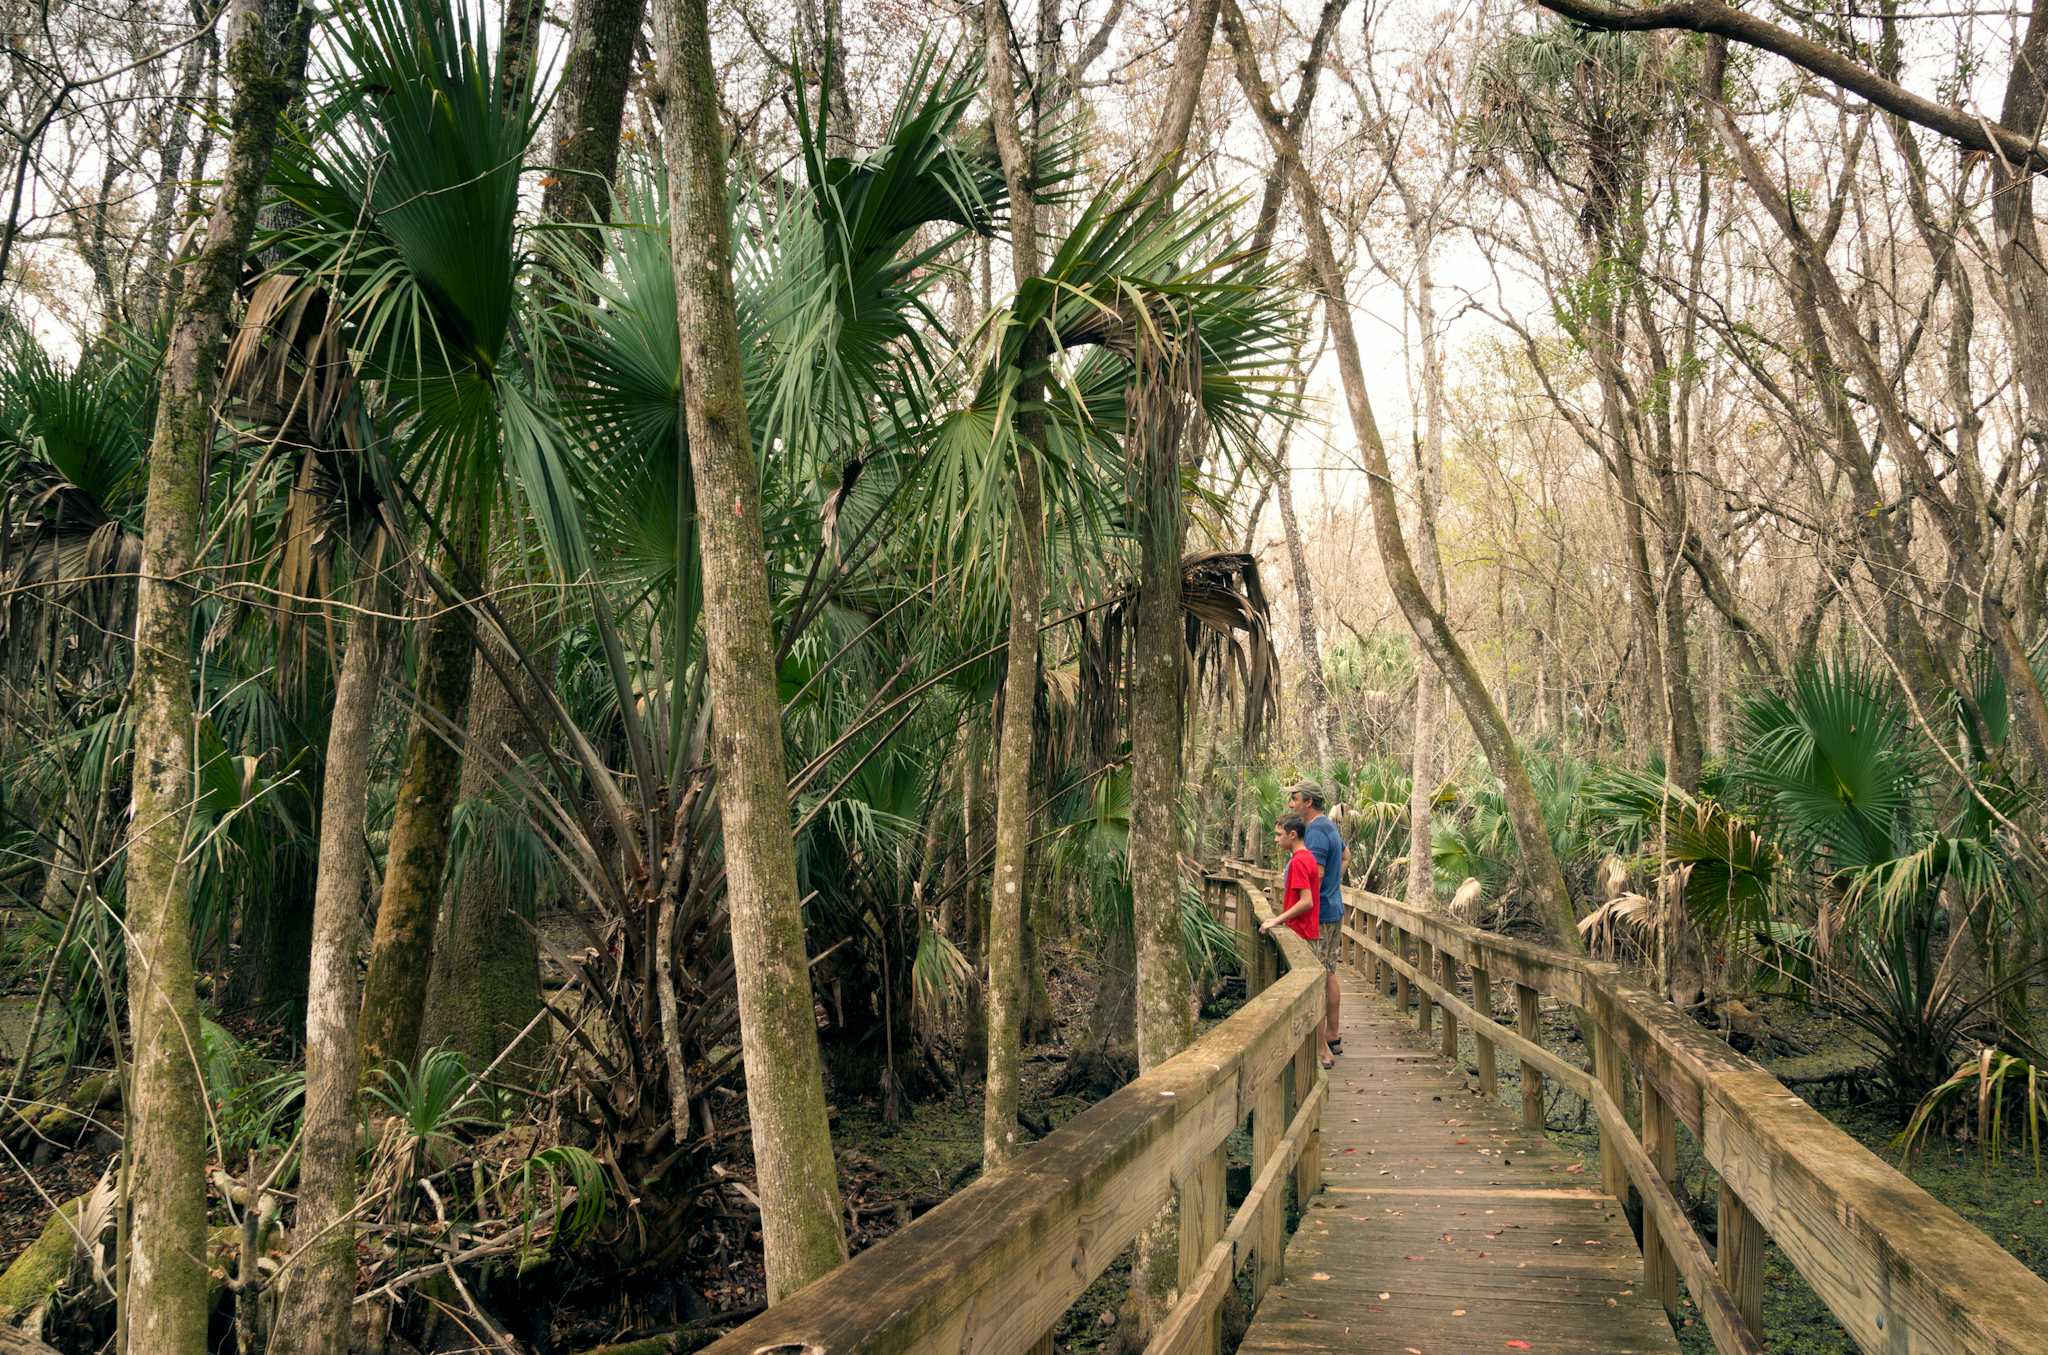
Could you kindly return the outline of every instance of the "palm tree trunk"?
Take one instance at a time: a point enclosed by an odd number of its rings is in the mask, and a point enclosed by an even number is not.
[[[705,638],[743,1059],[761,1206],[768,1302],[775,1303],[839,1264],[846,1252],[797,884],[757,468],[750,442],[733,287],[723,139],[704,0],[662,0],[670,118],[666,143],[686,422],[701,537]]]
[[[360,908],[368,876],[365,825],[370,761],[385,629],[376,614],[383,601],[374,554],[359,577],[357,597],[362,609],[349,634],[331,716],[320,811],[319,866],[313,906],[312,958],[307,1009],[306,1084],[296,1234],[304,1249],[298,1267],[284,1276],[278,1330],[294,1333],[301,1355],[347,1355],[355,1274],[356,1161],[360,1140],[356,1108],[358,1047],[352,1024],[359,1010],[356,970]]]
[[[985,1171],[1003,1165],[1017,1152],[1018,1075],[1025,988],[1024,938],[1031,810],[1031,770],[1043,584],[1044,527],[1036,454],[1044,435],[1038,380],[1025,380],[1016,391],[1015,482],[1008,565],[1009,621],[1002,713],[996,753],[996,823],[992,889],[987,940],[989,974],[983,1138]],[[1031,166],[1015,113],[1017,81],[1012,70],[1008,19],[1003,0],[985,0],[984,17],[993,129],[1011,200],[1013,276],[1019,287],[1037,274],[1040,266],[1035,199],[1031,185]],[[1021,361],[1027,371],[1043,356],[1039,341],[1027,341]]]
[[[131,697],[134,714],[132,834],[128,854],[127,920],[129,1005],[134,1055],[128,1092],[129,1258],[121,1321],[128,1349],[143,1355],[198,1355],[205,1350],[209,1285],[205,1256],[207,1135],[197,1066],[198,1006],[193,972],[190,879],[184,851],[194,794],[191,573],[204,511],[206,465],[214,437],[222,341],[277,135],[278,121],[303,69],[306,32],[297,0],[235,0],[226,16],[228,70],[233,87],[227,164],[199,254],[188,268],[164,363],[149,460]]]
[[[462,755],[446,731],[466,725],[476,624],[466,606],[456,605],[426,623],[427,633],[419,645],[414,694],[420,708],[410,722],[364,989],[359,1034],[359,1075],[367,1079],[388,1063],[409,1065],[418,1053],[452,818],[462,772]],[[457,527],[459,558],[471,564],[480,558],[482,545],[474,508],[458,506],[457,513],[471,520]],[[423,597],[424,610],[439,610],[441,601],[432,588]],[[474,579],[473,567],[449,570],[455,579]]]
[[[439,1040],[483,1067],[529,1024],[541,1005],[534,913],[539,901],[509,882],[503,864],[473,852],[457,879],[447,887],[438,924],[423,1019]],[[485,653],[486,640],[476,646],[456,803],[482,801],[504,777],[504,768],[533,752],[533,726],[525,713],[540,710],[541,695],[510,650],[496,645],[494,656],[521,691],[509,690]],[[547,640],[548,610],[528,592],[505,606],[512,647],[529,655],[536,669],[547,671],[553,647]],[[518,582],[508,573],[496,580],[501,586]]]
[[[1310,266],[1335,340],[1341,376],[1369,486],[1376,537],[1392,591],[1422,645],[1464,711],[1492,770],[1502,780],[1532,904],[1556,943],[1573,950],[1583,949],[1571,900],[1548,833],[1547,823],[1512,735],[1477,670],[1417,574],[1402,531],[1391,472],[1367,392],[1361,354],[1346,298],[1345,280],[1323,213],[1322,200],[1278,109],[1274,107],[1236,0],[1224,0],[1222,18],[1234,51],[1240,83],[1284,169],[1308,237]]]

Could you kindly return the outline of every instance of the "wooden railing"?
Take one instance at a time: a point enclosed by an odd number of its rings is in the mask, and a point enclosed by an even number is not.
[[[1442,1049],[1455,1055],[1459,1022],[1474,1034],[1481,1091],[1496,1095],[1498,1051],[1520,1060],[1524,1125],[1541,1129],[1545,1077],[1587,1100],[1599,1121],[1602,1189],[1619,1200],[1632,1186],[1643,1202],[1642,1241],[1647,1280],[1676,1317],[1680,1274],[1719,1352],[1761,1352],[1764,1243],[1773,1240],[1865,1352],[2036,1355],[2048,1339],[2048,1282],[1813,1110],[1762,1067],[1736,1053],[1666,1002],[1629,984],[1617,966],[1485,932],[1362,890],[1348,890],[1343,946],[1346,958],[1403,1011],[1413,997],[1418,1028],[1440,1024]],[[1676,1121],[1692,1133],[1720,1181],[1717,1248],[1712,1255],[1673,1194]],[[1592,1037],[1592,1071],[1565,1062],[1540,1043],[1537,1013],[1544,998],[1575,1010]],[[1625,1110],[1631,1069],[1639,1087],[1640,1132]],[[1459,969],[1470,970],[1470,1002],[1459,991]],[[1242,867],[1239,873],[1262,884],[1270,875]]]
[[[1256,921],[1272,915],[1262,890],[1235,878],[1212,877],[1204,883],[1208,901],[1240,931],[1249,961],[1247,1004],[1185,1051],[1137,1079],[896,1233],[709,1347],[719,1355],[840,1355],[946,1351],[994,1355],[1051,1349],[1051,1333],[1074,1300],[1177,1198],[1180,1298],[1147,1345],[1148,1352],[1217,1352],[1221,1308],[1240,1270],[1251,1264],[1255,1299],[1283,1272],[1285,1183],[1291,1177],[1302,1201],[1319,1190],[1319,1122],[1325,1091],[1315,1032],[1323,1011],[1323,972],[1310,947],[1285,929],[1261,938]],[[1251,1188],[1226,1221],[1227,1140],[1250,1116],[1253,1139]]]

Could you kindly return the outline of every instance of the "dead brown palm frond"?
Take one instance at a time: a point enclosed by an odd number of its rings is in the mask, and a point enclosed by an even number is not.
[[[241,558],[261,558],[266,583],[281,604],[271,607],[281,668],[305,659],[310,640],[305,623],[321,614],[321,602],[333,594],[335,554],[377,527],[383,500],[366,437],[358,375],[346,347],[347,334],[324,289],[310,278],[275,270],[256,282],[224,362],[224,393],[231,408],[264,446],[257,462],[298,460],[268,551],[257,551],[253,538],[239,542]],[[241,534],[250,538],[256,513],[240,514]],[[265,478],[252,474],[246,482],[253,491]],[[223,625],[235,624],[238,614],[224,618]]]
[[[1277,659],[1271,638],[1270,611],[1253,555],[1221,551],[1187,556],[1182,561],[1182,610],[1189,682],[1192,692],[1206,692],[1239,711],[1245,744],[1253,744],[1277,711]],[[1114,732],[1122,728],[1135,656],[1134,631],[1137,595],[1134,589],[1081,619],[1076,671],[1061,680],[1078,681],[1079,707],[1103,726],[1096,747],[1114,747]]]
[[[1589,952],[1598,958],[1620,959],[1631,948],[1647,952],[1653,944],[1660,925],[1659,908],[1654,901],[1640,894],[1624,893],[1609,900],[1580,920],[1578,927],[1587,944]]]

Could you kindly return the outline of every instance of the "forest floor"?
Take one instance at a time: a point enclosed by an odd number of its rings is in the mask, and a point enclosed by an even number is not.
[[[2048,1184],[2023,1153],[2011,1152],[1996,1166],[1982,1163],[1975,1145],[1940,1136],[1904,1163],[1892,1145],[1901,1123],[1895,1113],[1864,1098],[1858,1074],[1867,1062],[1850,1034],[1783,1000],[1750,999],[1754,1035],[1737,1043],[1792,1085],[1830,1119],[2044,1276],[2048,1276]],[[971,1182],[980,1172],[982,1098],[978,1070],[967,1069],[943,1094],[914,1102],[890,1124],[878,1099],[855,1088],[833,1087],[833,1135],[856,1253],[887,1237]],[[1067,1061],[1086,1029],[1095,988],[1095,956],[1085,947],[1053,939],[1043,951],[1053,1016],[1051,1037],[1026,1049],[1021,1100],[1027,1121],[1057,1129],[1097,1098],[1061,1089]],[[111,1135],[64,1152],[0,1165],[0,1268],[39,1234],[53,1200],[64,1201],[90,1188],[109,1158]],[[1764,1326],[1776,1355],[1851,1355],[1856,1346],[1775,1246],[1767,1255]],[[1055,1349],[1078,1354],[1118,1349],[1117,1313],[1127,1285],[1128,1263],[1119,1259],[1072,1307],[1055,1334]],[[729,1255],[687,1278],[712,1311],[745,1315],[761,1304],[759,1264]],[[1679,1136],[1680,1196],[1711,1243],[1717,1182],[1682,1127]],[[1590,1164],[1597,1161],[1597,1137],[1582,1102],[1552,1087],[1548,1101],[1548,1134]],[[1579,1027],[1561,1011],[1546,1013],[1544,1041],[1565,1057],[1586,1063]],[[556,1327],[561,1349],[574,1352],[624,1335],[572,1319]],[[1687,1319],[1678,1331],[1687,1355],[1707,1355],[1713,1344],[1703,1324]],[[1234,1010],[1241,989],[1233,982],[1202,1015],[1205,1028]],[[1248,1175],[1249,1144],[1236,1144],[1231,1195],[1237,1198]],[[1519,1107],[1520,1090],[1514,1062],[1503,1060],[1500,1095]],[[732,1098],[735,1150],[744,1155],[743,1101]],[[944,1066],[960,1070],[959,1043],[949,1035],[938,1052]],[[1476,1077],[1476,1059],[1469,1033],[1460,1033],[1468,1073]],[[709,1341],[716,1327],[691,1333]]]

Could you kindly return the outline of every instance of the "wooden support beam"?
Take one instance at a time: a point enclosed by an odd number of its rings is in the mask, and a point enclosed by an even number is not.
[[[1258,930],[1259,923],[1252,905],[1253,887],[1242,884],[1234,893],[1233,913],[1245,983],[1247,1000],[1259,992],[1258,976],[1260,972],[1258,956],[1263,946]]]
[[[1441,1050],[1443,1056],[1455,1063],[1459,1055],[1457,1018],[1452,1008],[1446,1006],[1441,1014],[1442,1033]],[[1441,983],[1447,993],[1455,993],[1458,981],[1458,963],[1454,954],[1447,950],[1439,950],[1437,954],[1441,965]]]
[[[1297,1121],[1301,1109],[1315,1099],[1324,1075],[1320,1065],[1320,1032],[1312,1032],[1299,1048],[1294,1065],[1294,1100],[1291,1109]],[[1321,1190],[1320,1141],[1319,1119],[1309,1123],[1302,1148],[1295,1161],[1294,1182],[1298,1210],[1306,1210],[1309,1200]]]
[[[1594,1030],[1594,1073],[1599,1085],[1618,1107],[1623,1104],[1623,1065],[1620,1047],[1605,1025],[1596,1023]],[[1600,1137],[1601,1178],[1603,1191],[1619,1202],[1626,1201],[1628,1182],[1620,1148],[1614,1141],[1619,1134],[1626,1133],[1626,1126],[1613,1126],[1603,1122]]]
[[[1395,1002],[1398,1014],[1405,1016],[1410,1002],[1410,985],[1405,965],[1409,954],[1407,933],[1397,924],[1391,924],[1393,935],[1393,954],[1404,963],[1395,967]]]
[[[1642,1145],[1651,1165],[1666,1184],[1675,1178],[1675,1128],[1671,1108],[1651,1079],[1646,1076],[1641,1079],[1643,1132]],[[1642,1247],[1647,1283],[1674,1319],[1679,1316],[1676,1267],[1666,1243],[1657,1214],[1646,1207],[1643,1220]]]
[[[1201,1160],[1179,1183],[1178,1283],[1183,1297],[1194,1293],[1211,1250],[1222,1239],[1225,1225],[1228,1148],[1226,1143]],[[1220,1355],[1222,1339],[1220,1302],[1195,1315],[1178,1355]]]
[[[1766,1236],[1762,1223],[1724,1182],[1719,1194],[1717,1266],[1722,1282],[1733,1298],[1745,1326],[1752,1337],[1761,1342],[1764,1332],[1762,1314],[1763,1276]]]
[[[1523,1124],[1526,1129],[1543,1130],[1545,1118],[1542,1073],[1525,1058],[1521,1064],[1521,1080],[1523,1099]],[[1518,1007],[1517,1031],[1526,1040],[1534,1044],[1540,1040],[1539,1009],[1540,996],[1533,987],[1518,983],[1516,987]]]
[[[1416,1011],[1415,1020],[1417,1032],[1426,1035],[1433,1030],[1435,1006],[1426,984],[1421,982],[1411,982],[1416,998]],[[1415,976],[1418,980],[1429,978],[1435,971],[1434,949],[1428,941],[1417,938],[1414,966]]]
[[[1284,1274],[1284,1219],[1282,1194],[1277,1189],[1269,1192],[1257,1205],[1258,1214],[1253,1232],[1256,1259],[1252,1285],[1254,1307]],[[1259,1092],[1253,1113],[1253,1163],[1261,1173],[1275,1165],[1275,1157],[1286,1131],[1283,1086],[1277,1076]]]
[[[1498,1097],[1496,1050],[1495,1043],[1485,1023],[1481,1023],[1472,1029],[1477,1051],[1478,1073],[1482,1095],[1490,1101]],[[1489,970],[1482,965],[1473,965],[1472,970],[1472,1006],[1484,1015],[1492,1019],[1493,1011]]]

